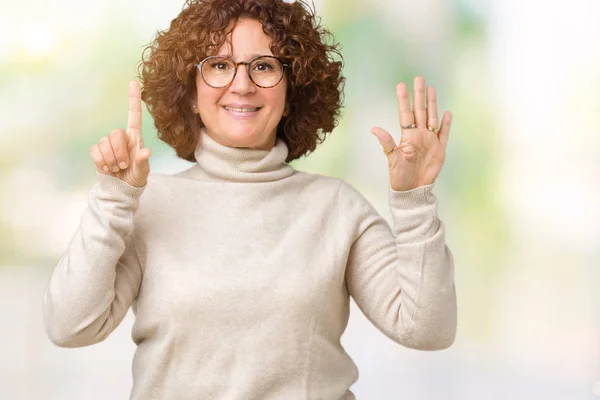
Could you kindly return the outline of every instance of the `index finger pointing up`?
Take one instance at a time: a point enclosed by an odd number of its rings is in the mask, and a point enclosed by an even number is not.
[[[129,91],[128,89],[129,102],[127,126],[127,132],[131,141],[135,144],[139,143],[143,148],[142,133],[141,129],[142,121],[141,96],[141,91],[139,82],[135,80],[129,81]]]

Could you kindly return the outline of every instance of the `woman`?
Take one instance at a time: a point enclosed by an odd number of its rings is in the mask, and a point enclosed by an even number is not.
[[[431,350],[449,347],[455,337],[456,311],[452,256],[445,244],[443,226],[437,216],[432,186],[443,164],[451,114],[445,113],[439,130],[434,89],[428,89],[426,109],[423,78],[415,78],[414,113],[410,107],[406,84],[397,85],[403,139],[397,147],[391,135],[379,127],[373,130],[388,157],[390,178],[389,199],[394,222],[393,230],[362,195],[342,180],[296,171],[286,163],[312,151],[335,126],[341,104],[341,63],[332,60],[338,46],[323,44],[327,31],[319,26],[312,12],[300,2],[288,3],[281,0],[191,0],[167,30],[158,34],[141,66],[142,92],[137,82],[131,82],[127,130],[115,129],[90,150],[99,175],[78,229],[52,275],[44,296],[45,325],[50,339],[61,347],[81,347],[102,341],[119,325],[131,305],[135,314],[132,337],[137,346],[133,364],[133,399],[354,399],[350,387],[358,378],[358,370],[339,342],[349,317],[350,295],[373,324],[394,341],[408,347]],[[151,111],[161,139],[173,147],[181,158],[196,162],[191,168],[172,175],[149,174],[150,150],[142,146],[141,99]]]

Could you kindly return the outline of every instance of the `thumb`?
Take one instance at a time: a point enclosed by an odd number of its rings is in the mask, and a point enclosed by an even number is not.
[[[142,148],[142,144],[138,142],[138,149],[135,153],[133,163],[133,168],[135,172],[135,176],[140,179],[145,181],[148,176],[150,172],[149,158],[152,154],[151,149],[147,148]]]
[[[378,127],[371,128],[371,133],[376,136],[384,152],[390,152],[397,146],[391,134],[382,128]]]

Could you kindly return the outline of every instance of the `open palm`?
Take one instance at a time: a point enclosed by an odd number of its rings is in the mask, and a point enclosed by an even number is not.
[[[396,191],[404,191],[433,183],[438,176],[445,160],[447,143],[452,117],[451,112],[445,112],[439,129],[436,94],[433,87],[427,88],[427,99],[425,99],[425,83],[422,77],[417,76],[414,80],[413,108],[411,109],[408,90],[406,84],[402,82],[397,85],[396,90],[398,100],[400,123],[402,130],[400,142],[396,144],[391,134],[382,128],[374,127],[371,131],[378,139],[388,157],[388,164],[391,188]]]

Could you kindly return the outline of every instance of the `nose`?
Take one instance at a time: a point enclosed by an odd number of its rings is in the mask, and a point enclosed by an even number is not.
[[[246,65],[241,64],[236,65],[237,71],[233,81],[230,86],[231,91],[238,94],[243,95],[249,94],[255,92],[256,88],[249,76]]]

